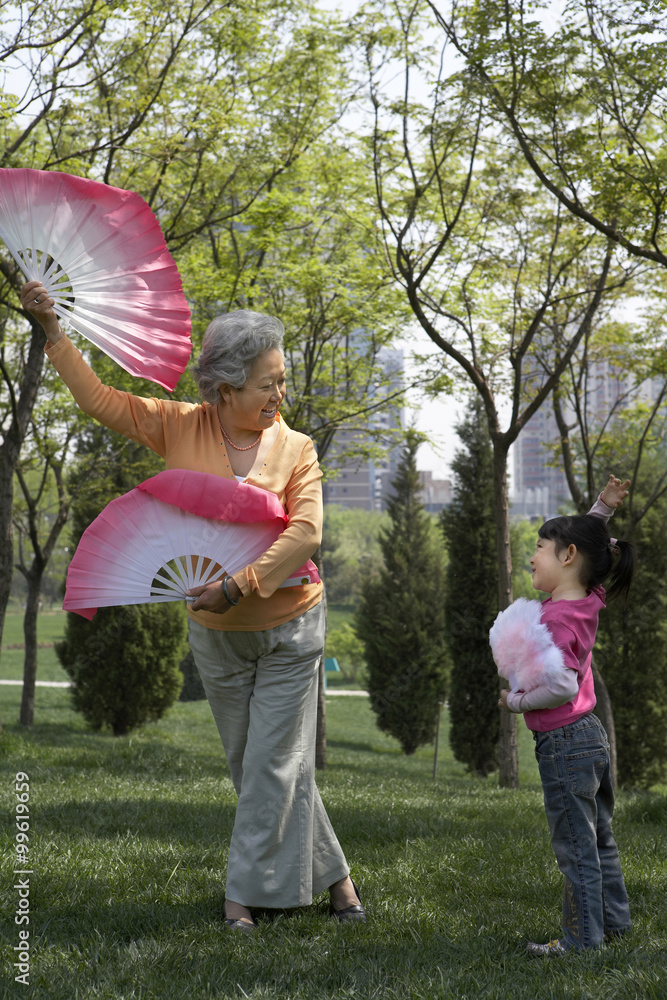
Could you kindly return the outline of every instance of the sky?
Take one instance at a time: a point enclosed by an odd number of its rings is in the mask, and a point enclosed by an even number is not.
[[[418,451],[417,464],[420,470],[432,471],[435,478],[450,478],[450,462],[461,443],[455,431],[455,425],[463,414],[464,406],[450,397],[441,397],[436,400],[429,400],[416,390],[408,393],[408,400],[413,406],[405,409],[405,421],[407,425],[414,424],[416,429],[429,435],[432,443],[424,443]],[[416,351],[422,355],[430,353],[440,357],[440,353],[434,346],[425,334],[417,333],[414,340],[406,340],[397,345],[403,350],[406,381],[416,374],[416,366],[412,360],[412,354]]]

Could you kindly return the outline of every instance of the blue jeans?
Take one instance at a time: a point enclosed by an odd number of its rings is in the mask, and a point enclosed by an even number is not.
[[[625,933],[631,925],[628,901],[617,848],[611,829],[614,804],[614,796],[610,775],[608,742],[605,730],[595,715],[589,714],[571,724],[546,732],[534,732],[535,751],[543,788],[545,808],[553,847],[559,868],[565,877],[561,943],[565,949],[580,949],[601,946],[606,935],[613,936]]]

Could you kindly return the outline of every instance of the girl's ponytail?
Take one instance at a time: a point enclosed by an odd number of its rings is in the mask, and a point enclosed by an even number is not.
[[[636,560],[634,547],[631,543],[620,540],[611,540],[612,550],[618,553],[613,565],[610,576],[610,585],[606,592],[609,599],[619,596],[627,596],[629,588],[633,578]]]

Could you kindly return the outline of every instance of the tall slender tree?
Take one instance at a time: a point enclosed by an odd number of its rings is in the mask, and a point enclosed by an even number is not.
[[[422,439],[415,431],[409,431],[388,504],[389,526],[381,532],[383,566],[377,579],[366,579],[356,619],[356,630],[364,645],[368,669],[370,702],[380,728],[397,739],[407,755],[434,738],[439,706],[446,693],[448,669],[444,613],[444,561],[442,551],[420,498],[420,482],[415,459]]]
[[[446,598],[445,602],[447,639],[452,663],[449,695],[450,741],[455,757],[477,775],[484,777],[497,768],[499,721],[497,706],[498,675],[489,645],[488,633],[497,612],[497,563],[495,551],[493,460],[486,422],[480,402],[476,399],[469,405],[465,419],[456,428],[463,447],[456,454],[452,464],[455,480],[451,504],[442,511],[441,522],[448,554]]]

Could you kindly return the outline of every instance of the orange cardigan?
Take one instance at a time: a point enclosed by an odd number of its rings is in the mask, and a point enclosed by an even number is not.
[[[245,481],[276,494],[290,520],[281,537],[258,559],[233,576],[244,596],[239,604],[223,615],[188,610],[190,617],[207,627],[220,630],[249,631],[269,629],[295,618],[322,601],[322,583],[276,589],[314,553],[321,542],[322,518],[321,473],[312,440],[304,434],[291,430],[278,414],[279,433],[259,471],[250,475]],[[68,338],[64,337],[57,344],[47,347],[47,354],[82,410],[111,429],[147,446],[164,458],[166,467],[206,472],[225,478],[234,478],[220,430],[215,406],[135,396],[103,384]]]

